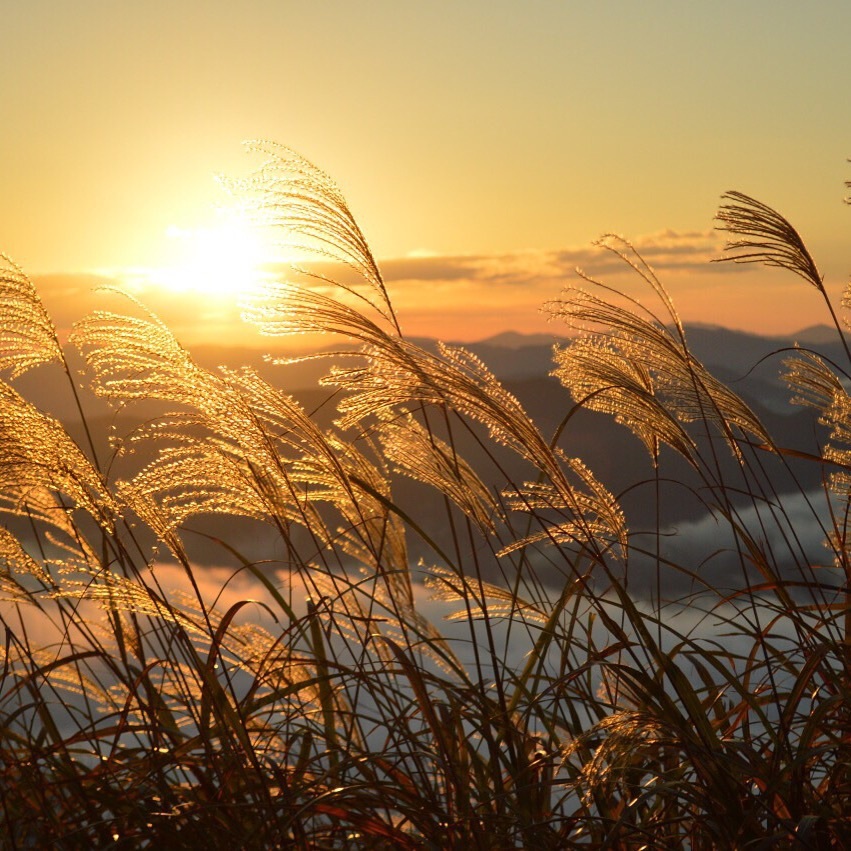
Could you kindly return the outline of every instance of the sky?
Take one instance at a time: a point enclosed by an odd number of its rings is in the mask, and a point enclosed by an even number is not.
[[[556,331],[539,307],[575,282],[574,266],[627,287],[630,279],[589,246],[599,235],[613,231],[634,242],[653,263],[687,320],[781,334],[828,320],[816,291],[783,272],[707,264],[721,249],[712,223],[722,192],[737,188],[774,206],[795,224],[816,257],[829,289],[839,298],[851,270],[845,181],[851,178],[851,96],[847,84],[847,39],[851,31],[851,4],[844,2],[580,2],[479,0],[416,2],[334,2],[150,0],[140,4],[110,0],[1,0],[0,103],[0,249],[33,276],[61,325],[98,302],[95,283],[161,281],[140,294],[187,338],[250,340],[251,329],[238,330],[238,308],[211,283],[175,289],[175,277],[199,274],[197,252],[214,241],[226,197],[214,175],[245,176],[261,163],[242,147],[246,139],[268,139],[290,146],[328,172],[340,185],[383,268],[405,331],[453,339],[478,339],[503,330]]]

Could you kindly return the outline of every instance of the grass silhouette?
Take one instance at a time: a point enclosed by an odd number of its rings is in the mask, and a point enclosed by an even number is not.
[[[554,435],[543,435],[519,402],[472,352],[446,344],[431,352],[404,337],[378,266],[341,192],[322,171],[286,148],[261,143],[267,164],[237,189],[253,197],[259,215],[304,249],[347,266],[357,279],[277,283],[260,292],[245,313],[263,334],[333,333],[325,380],[337,419],[324,429],[297,400],[249,369],[203,370],[158,319],[130,300],[126,313],[97,311],[78,322],[71,339],[86,361],[83,375],[72,366],[29,278],[6,259],[0,275],[0,367],[10,382],[31,369],[60,369],[86,423],[80,381],[125,409],[156,399],[162,411],[106,446],[87,430],[82,444],[7,382],[0,384],[2,675],[0,682],[0,807],[5,847],[326,848],[842,848],[851,843],[847,811],[851,793],[851,568],[847,543],[851,460],[850,368],[801,349],[784,361],[792,403],[808,406],[830,435],[821,452],[777,444],[754,412],[695,358],[673,302],[654,272],[628,243],[608,235],[600,243],[634,271],[636,291],[619,292],[588,276],[546,308],[581,333],[554,353],[554,372],[575,400]],[[580,409],[604,413],[635,434],[651,462],[653,478],[634,486],[658,507],[662,488],[687,487],[717,520],[741,573],[735,589],[714,589],[699,565],[672,561],[664,544],[665,516],[650,531],[628,529],[621,502],[570,449],[570,420]],[[726,195],[719,225],[732,234],[728,258],[788,269],[818,289],[844,343],[844,333],[812,259],[794,228],[774,210],[740,193]],[[275,559],[252,561],[225,539],[217,543],[234,566],[217,600],[192,556],[193,522],[206,515],[243,518],[275,539]],[[825,566],[810,563],[783,506],[799,465],[817,465],[823,492],[801,491],[827,542]],[[402,478],[416,482],[440,509],[424,511],[395,497]],[[638,563],[655,572],[653,600],[639,602],[628,588]],[[671,576],[688,581],[691,595],[664,599]],[[667,478],[676,457],[694,478],[676,485]],[[240,577],[264,595],[258,604],[238,595]],[[429,594],[450,615],[435,620]],[[411,541],[430,556],[413,564]]]

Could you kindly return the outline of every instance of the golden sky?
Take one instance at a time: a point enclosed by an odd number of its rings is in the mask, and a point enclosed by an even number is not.
[[[815,296],[796,280],[752,270],[705,265],[719,248],[711,227],[721,192],[734,188],[756,196],[787,214],[807,240],[834,291],[840,292],[851,269],[851,251],[845,251],[851,211],[841,204],[851,172],[851,122],[846,63],[851,7],[847,2],[571,2],[567,0],[431,2],[332,2],[151,0],[138,4],[111,0],[31,0],[2,3],[0,186],[0,249],[35,276],[61,312],[89,304],[92,273],[109,278],[169,264],[190,237],[214,231],[223,194],[212,175],[245,175],[258,165],[240,143],[258,137],[288,144],[330,173],[343,189],[385,271],[406,330],[468,340],[509,328],[538,331],[547,327],[537,307],[572,281],[573,266],[615,274],[588,246],[600,234],[614,230],[641,245],[672,289],[685,318],[763,331],[790,331],[825,319]],[[197,335],[220,333],[236,312],[214,297],[176,293],[167,312]]]

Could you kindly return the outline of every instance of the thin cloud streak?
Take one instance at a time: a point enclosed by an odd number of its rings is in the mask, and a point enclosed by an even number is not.
[[[406,334],[470,341],[506,331],[563,334],[565,329],[552,323],[542,309],[543,304],[559,297],[567,287],[584,285],[578,270],[645,300],[648,295],[636,273],[610,250],[594,245],[541,251],[460,255],[423,255],[385,259],[379,263]],[[819,304],[803,291],[798,282],[776,271],[735,264],[711,262],[722,255],[722,241],[715,231],[664,231],[633,238],[631,243],[669,289],[684,319],[762,333],[786,333],[824,321]],[[136,311],[130,303],[100,291],[104,286],[124,288],[165,321],[184,344],[219,343],[270,349],[292,346],[293,341],[272,341],[241,321],[240,289],[230,295],[175,292],[153,285],[142,270],[135,269],[103,275],[55,275],[35,277],[35,282],[63,337],[74,322],[93,309],[106,306],[111,309]],[[356,273],[339,263],[316,262],[305,268],[306,273],[356,284]],[[271,278],[311,281],[286,264],[269,264],[264,271]],[[760,304],[772,303],[771,312],[759,311]]]

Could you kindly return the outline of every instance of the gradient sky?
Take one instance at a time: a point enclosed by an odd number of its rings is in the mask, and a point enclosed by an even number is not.
[[[813,292],[787,276],[704,264],[716,251],[712,222],[721,192],[735,188],[758,197],[787,215],[804,235],[834,291],[842,291],[851,263],[847,247],[851,210],[841,204],[851,172],[851,92],[848,87],[847,42],[851,32],[851,2],[524,2],[332,2],[153,0],[137,3],[114,0],[1,0],[0,111],[5,121],[0,147],[0,248],[36,277],[60,310],[77,305],[92,280],[68,275],[156,265],[168,257],[167,229],[203,227],[222,195],[213,174],[244,175],[259,163],[242,150],[243,139],[268,138],[291,146],[328,171],[343,188],[377,256],[386,260],[398,307],[411,332],[473,338],[507,328],[538,331],[545,325],[536,307],[568,283],[575,261],[598,274],[588,243],[613,230],[646,247],[688,318],[765,331],[788,331],[826,319]]]

